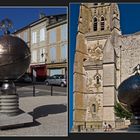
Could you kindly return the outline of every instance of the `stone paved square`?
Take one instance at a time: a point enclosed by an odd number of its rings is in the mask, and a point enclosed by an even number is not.
[[[28,127],[23,127],[14,129],[0,130],[0,136],[67,136],[68,132],[68,124],[67,105],[67,96],[38,96],[36,97],[28,97],[20,98],[19,101],[19,105],[21,109],[30,114],[33,115],[36,122],[35,124]],[[33,112],[34,109],[34,114]]]

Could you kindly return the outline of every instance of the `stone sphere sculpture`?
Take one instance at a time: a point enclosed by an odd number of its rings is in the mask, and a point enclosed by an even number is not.
[[[131,131],[140,131],[140,74],[137,72],[135,75],[131,76],[127,79],[122,82],[118,88],[118,99],[123,107],[125,108],[132,113],[131,119],[130,122],[131,120],[131,125],[130,125],[128,130]]]
[[[139,113],[138,112],[140,113],[140,77],[139,73],[136,73],[136,74],[123,81],[118,88],[118,98],[120,102],[126,109],[135,114]]]
[[[32,116],[28,114],[21,109],[19,107],[19,97],[17,92],[16,91],[16,87],[13,81],[19,78],[25,73],[28,68],[30,63],[31,55],[30,50],[27,44],[21,39],[20,38],[10,34],[9,28],[11,28],[12,24],[11,20],[7,19],[5,19],[0,22],[0,27],[4,32],[4,33],[0,38],[0,81],[3,82],[0,93],[0,129],[7,128],[24,125],[24,124],[33,122],[33,120]]]
[[[17,79],[24,74],[29,66],[31,57],[30,52],[30,50],[26,43],[21,39],[15,36],[9,35],[7,34],[0,37],[0,79],[1,81],[8,80],[15,80]]]
[[[25,73],[29,66],[31,57],[30,50],[26,43],[21,39],[20,38],[13,35],[10,35],[9,32],[6,31],[4,35],[0,37],[0,81],[3,82],[1,89],[0,96],[0,114],[1,116],[4,114],[8,116],[11,116],[19,114],[20,112],[18,101],[18,95],[16,92],[16,87],[13,81],[19,78]]]

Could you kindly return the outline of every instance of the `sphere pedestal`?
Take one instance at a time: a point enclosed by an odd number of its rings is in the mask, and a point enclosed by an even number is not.
[[[13,82],[11,81],[5,81],[2,86],[0,98],[0,114],[4,114],[10,116],[18,115],[19,113],[19,106],[18,101],[18,99],[19,101],[18,96],[16,92],[16,88]]]
[[[132,116],[131,120],[131,124],[129,126],[128,131],[140,131],[140,116]]]
[[[20,109],[19,108],[19,100],[17,92],[16,94],[16,89],[15,84],[11,81],[5,81],[2,86],[1,90],[0,99],[0,129],[8,128],[12,127],[21,126],[27,123],[32,123],[33,121],[33,120],[32,116],[26,113]]]

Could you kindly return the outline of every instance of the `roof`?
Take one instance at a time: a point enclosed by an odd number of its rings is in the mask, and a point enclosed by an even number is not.
[[[15,34],[30,27],[33,26],[34,26],[41,23],[42,21],[43,23],[46,19],[50,19],[52,17],[65,16],[67,16],[67,14],[59,14],[57,15],[49,15],[45,16],[42,18],[38,19],[35,21],[34,21],[23,27],[14,32],[13,34]]]

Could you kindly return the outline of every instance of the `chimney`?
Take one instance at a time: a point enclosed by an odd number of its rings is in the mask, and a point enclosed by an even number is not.
[[[46,16],[45,13],[40,13],[39,15],[39,19],[40,19]]]

